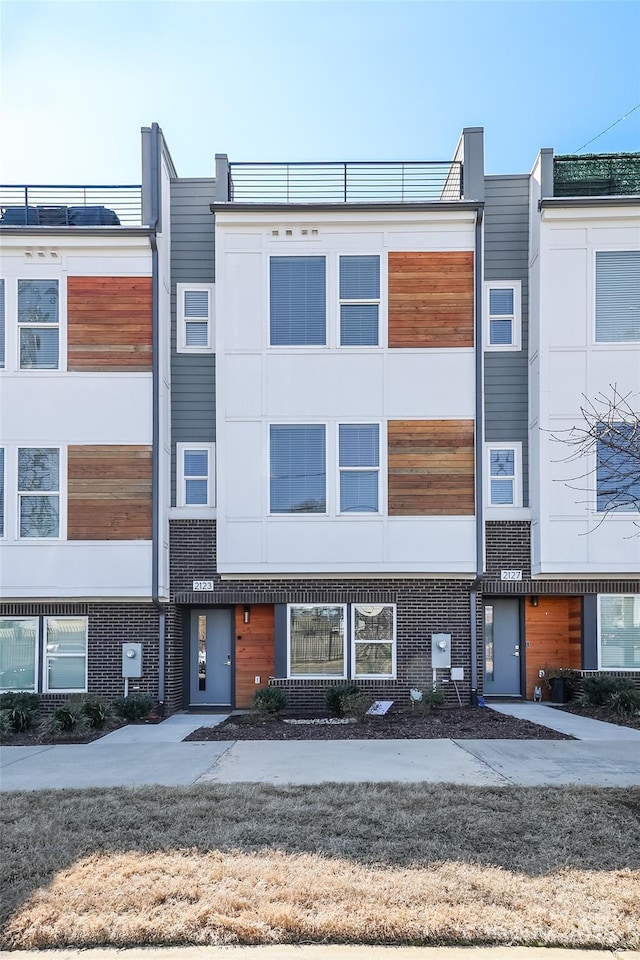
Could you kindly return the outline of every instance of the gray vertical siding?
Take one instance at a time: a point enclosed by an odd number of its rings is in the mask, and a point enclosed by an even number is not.
[[[214,198],[215,181],[211,178],[175,180],[171,184],[171,260],[172,346],[171,364],[172,472],[172,506],[176,501],[176,442],[198,442],[209,443],[215,441],[215,355],[176,354],[176,283],[208,283],[214,281],[214,218],[209,207]]]
[[[522,351],[484,351],[485,423],[485,440],[499,442],[518,441],[522,443],[523,465],[523,502],[526,507],[529,503],[528,458],[528,258],[529,176],[485,177],[485,219],[484,280],[520,280],[522,284]]]

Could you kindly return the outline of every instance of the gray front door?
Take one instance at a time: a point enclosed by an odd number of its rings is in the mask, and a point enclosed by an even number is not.
[[[189,701],[191,705],[231,706],[232,678],[233,674],[232,657],[233,648],[232,611],[227,609],[201,609],[191,611],[190,642],[190,694]]]
[[[484,690],[485,694],[497,696],[519,696],[521,692],[521,669],[520,604],[518,599],[487,599],[484,604],[484,649],[485,657]]]

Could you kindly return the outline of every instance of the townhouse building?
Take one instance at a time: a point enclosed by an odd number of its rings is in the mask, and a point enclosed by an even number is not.
[[[5,489],[0,655],[4,689],[33,689],[53,699],[71,690],[152,692],[167,713],[186,706],[248,707],[257,688],[281,686],[293,707],[321,706],[327,685],[353,681],[377,698],[408,702],[410,688],[440,687],[451,702],[474,703],[478,695],[531,698],[545,667],[610,670],[640,678],[640,544],[636,503],[618,500],[599,449],[584,466],[585,491],[574,490],[561,437],[580,419],[582,401],[616,383],[625,392],[640,391],[640,157],[601,159],[594,178],[577,162],[543,149],[530,175],[484,176],[482,128],[465,128],[451,162],[235,164],[218,154],[211,178],[178,178],[161,132],[155,124],[144,131],[140,223],[131,226],[116,203],[67,204],[56,215],[50,200],[1,201],[6,359],[0,378]]]

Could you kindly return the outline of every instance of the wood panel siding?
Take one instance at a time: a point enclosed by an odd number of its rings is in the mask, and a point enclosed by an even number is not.
[[[237,605],[235,609],[235,630],[236,636],[235,659],[235,704],[237,708],[247,708],[251,706],[253,696],[257,690],[268,687],[269,677],[274,675],[275,664],[274,627],[274,605],[253,604],[249,606],[250,616],[249,624],[244,622],[244,605]],[[255,683],[255,676],[260,676],[260,683]]]
[[[474,347],[474,255],[472,251],[456,252],[423,252],[409,253],[389,252],[388,257],[388,343],[390,348]]]
[[[67,283],[68,367],[70,371],[101,371],[118,372],[150,371],[152,363],[152,283],[150,277],[69,277]]]
[[[581,645],[582,623],[581,597],[550,597],[538,596],[538,606],[531,605],[530,598],[525,599],[525,614],[526,698],[532,700],[534,686],[541,686],[544,700],[551,698],[548,689],[538,674],[541,669],[560,667],[581,669]]]
[[[474,515],[474,424],[472,420],[404,420],[388,422],[388,511],[390,516],[453,515]]]
[[[68,503],[67,536],[69,540],[150,540],[152,536],[152,454],[150,446],[101,445],[97,446],[69,446],[68,451]]]

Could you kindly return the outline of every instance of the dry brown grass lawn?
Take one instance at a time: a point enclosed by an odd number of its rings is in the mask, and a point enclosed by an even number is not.
[[[72,791],[3,795],[3,948],[86,947],[102,945],[324,942],[539,944],[623,949],[640,947],[640,790],[509,788],[468,788],[432,785],[365,784],[282,787],[247,785]]]

